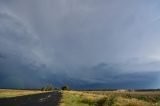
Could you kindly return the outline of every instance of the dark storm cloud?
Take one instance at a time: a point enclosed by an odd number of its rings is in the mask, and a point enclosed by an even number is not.
[[[34,85],[36,87],[44,84],[45,83],[54,83],[58,85],[68,83],[75,87],[89,86],[118,87],[118,88],[125,87],[132,87],[136,88],[147,87],[159,87],[158,82],[159,82],[158,75],[160,71],[159,38],[159,28],[160,24],[159,21],[160,17],[159,10],[159,1],[141,0],[143,1],[133,0],[130,1],[126,0],[117,1],[105,0],[47,0],[0,0],[0,69],[1,87],[13,87],[13,85],[20,87],[30,87]],[[79,86],[76,83],[80,82]],[[132,81],[132,85],[127,85],[131,83]],[[29,76],[30,80],[27,80]]]
[[[115,64],[107,64],[101,63],[96,66],[92,67],[85,72],[86,73],[81,76],[78,77],[83,77],[82,81],[83,80],[85,82],[84,85],[85,86],[88,88],[129,88],[129,89],[133,88],[137,89],[150,88],[155,87],[156,89],[155,81],[159,80],[158,77],[160,73],[159,70],[153,72],[153,70],[151,70],[147,72],[143,72],[143,70],[135,70],[138,72],[133,72],[129,70],[126,70],[129,72],[121,72],[120,65],[118,66]],[[88,85],[86,83],[87,83],[91,86],[86,86]]]
[[[3,59],[6,57],[4,55],[0,53],[0,58]]]

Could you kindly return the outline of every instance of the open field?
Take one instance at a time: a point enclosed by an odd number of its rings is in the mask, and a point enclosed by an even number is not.
[[[60,106],[160,106],[160,92],[132,92],[124,91],[126,92],[114,91],[64,91]]]
[[[138,96],[160,96],[160,91],[124,91],[119,90],[115,91],[85,91],[83,92],[97,94],[106,95],[113,94],[119,96],[123,96],[130,95],[135,97]]]
[[[57,91],[47,92],[43,91],[25,90],[0,90],[0,106],[17,106],[17,104],[20,106],[36,106],[34,105],[41,106],[160,106],[160,92],[158,91],[144,91],[146,92],[128,91]]]
[[[35,94],[44,93],[44,91],[34,90],[16,90],[4,89],[0,89],[0,98],[7,98],[20,96],[29,95]]]

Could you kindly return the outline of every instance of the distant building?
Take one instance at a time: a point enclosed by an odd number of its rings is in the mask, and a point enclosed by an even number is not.
[[[126,92],[128,90],[122,89],[119,89],[115,91],[119,92]]]

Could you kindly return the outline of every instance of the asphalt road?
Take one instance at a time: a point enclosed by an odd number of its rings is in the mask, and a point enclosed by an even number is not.
[[[0,99],[0,106],[58,106],[60,102],[61,97],[61,93],[57,91],[53,92],[40,94],[37,94],[25,96],[23,96],[11,98]]]

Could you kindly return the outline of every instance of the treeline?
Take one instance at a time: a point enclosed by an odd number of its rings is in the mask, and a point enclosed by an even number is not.
[[[55,87],[51,84],[47,85],[41,88],[41,91],[46,91],[59,90],[70,90],[68,85],[65,85],[60,88]]]
[[[134,90],[137,91],[160,91],[160,89],[136,89],[138,90]]]
[[[94,88],[96,89],[76,89],[76,91],[116,91],[120,90],[131,91],[147,91],[145,92],[150,91],[160,91],[160,89],[98,89]]]
[[[76,89],[76,91],[115,91],[119,89],[98,89],[94,88],[96,89]]]

